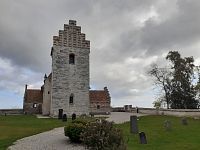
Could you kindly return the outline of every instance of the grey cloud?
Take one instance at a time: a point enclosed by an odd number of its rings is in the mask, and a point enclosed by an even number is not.
[[[146,21],[144,26],[140,28],[131,28],[125,29],[123,33],[116,37],[108,47],[109,50],[106,54],[109,58],[113,57],[111,61],[120,59],[125,58],[130,55],[137,57],[141,55],[141,52],[147,51],[146,55],[159,55],[166,51],[173,50],[173,48],[181,47],[186,47],[200,40],[200,27],[199,29],[200,19],[199,17],[200,13],[200,1],[178,1],[176,6],[177,10],[171,17],[159,23],[155,18],[150,18]]]
[[[75,19],[80,20],[81,25],[84,26],[86,31],[93,29],[88,32],[90,38],[97,37],[101,34],[98,30],[100,29],[105,32],[111,30],[109,34],[117,32],[111,29],[116,27],[116,31],[120,27],[126,28],[124,25],[128,24],[128,20],[123,19],[126,13],[137,10],[142,10],[150,6],[154,1],[143,2],[133,1],[122,2],[120,1],[94,1],[90,0],[86,1],[79,0],[69,1],[61,1],[57,2],[53,1],[38,1],[34,2],[29,0],[27,1],[13,2],[9,1],[2,3],[1,13],[6,15],[0,16],[0,27],[1,39],[0,48],[1,56],[6,58],[10,58],[14,64],[19,64],[19,66],[24,66],[39,71],[45,70],[46,66],[50,63],[50,59],[49,55],[50,49],[52,42],[53,33],[57,33],[60,28],[56,28],[52,26],[62,26],[66,19]]]
[[[161,50],[162,49],[169,49],[169,50],[175,46],[179,45],[180,46],[186,46],[200,40],[199,35],[200,37],[200,30],[199,26],[200,22],[200,17],[199,19],[200,12],[199,7],[200,9],[200,2],[198,1],[188,1],[184,0],[184,1],[179,0],[177,4],[178,8],[178,12],[172,16],[172,17],[165,21],[160,24],[156,24],[153,19],[152,21],[151,19],[147,21],[145,26],[142,30],[141,41],[141,47],[147,48],[149,53],[155,53]]]

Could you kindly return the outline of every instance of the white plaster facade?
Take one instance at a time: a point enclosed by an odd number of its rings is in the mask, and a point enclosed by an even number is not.
[[[43,99],[42,110],[42,114],[45,115],[50,115],[51,100],[51,96],[52,90],[51,92],[52,86],[52,74],[50,74],[46,79],[46,76],[44,80],[43,91]]]

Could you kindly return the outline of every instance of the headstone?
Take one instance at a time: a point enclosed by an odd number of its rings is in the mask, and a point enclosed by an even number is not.
[[[183,125],[188,125],[187,118],[185,118],[185,117],[181,119],[182,126]]]
[[[171,131],[172,127],[171,122],[172,121],[166,120],[164,122],[164,127],[166,131]]]
[[[139,113],[139,109],[140,108],[136,107],[136,113]]]
[[[7,116],[7,113],[5,113],[5,116]]]
[[[63,115],[63,109],[59,109],[58,119],[62,119]]]
[[[72,120],[75,120],[76,118],[76,114],[74,112],[72,115]]]
[[[127,111],[128,111],[128,105],[124,105],[124,110]]]
[[[130,125],[131,133],[137,134],[138,132],[137,118],[137,116],[130,116]]]
[[[93,113],[89,114],[92,116],[90,117],[94,117],[94,114]]]
[[[65,114],[63,114],[62,119],[63,122],[66,122],[67,120],[67,115]]]
[[[139,135],[141,145],[142,144],[147,144],[147,141],[146,136],[144,132],[140,132]]]

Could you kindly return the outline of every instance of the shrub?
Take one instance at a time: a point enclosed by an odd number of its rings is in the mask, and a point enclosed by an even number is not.
[[[74,123],[86,125],[89,121],[85,119],[75,119],[77,120],[72,120],[72,123]]]
[[[64,128],[65,136],[68,136],[71,141],[76,143],[81,142],[80,137],[81,132],[82,134],[84,127],[85,129],[86,124],[91,120],[89,120],[81,118],[79,118],[75,120],[71,120],[73,121],[70,123]]]
[[[71,141],[76,143],[81,142],[80,137],[81,132],[83,132],[83,128],[84,130],[85,125],[81,123],[70,123],[64,128],[65,136],[68,136]]]
[[[84,130],[81,135],[81,139],[87,147],[88,148],[91,150],[126,150],[126,148],[121,130],[114,127],[112,122],[107,122],[109,121],[101,120],[103,121],[90,122],[87,124]]]

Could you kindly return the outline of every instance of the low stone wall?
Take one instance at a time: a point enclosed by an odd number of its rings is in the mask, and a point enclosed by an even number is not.
[[[110,114],[111,110],[112,109],[108,106],[102,106],[101,104],[99,109],[97,109],[97,106],[93,105],[91,105],[90,108],[90,114],[96,114],[94,115],[98,114],[96,115],[104,114],[102,115],[106,114]]]
[[[194,116],[200,117],[200,109],[163,109],[147,108],[138,108],[138,112],[141,113],[145,114],[158,115],[168,115],[177,116],[181,116],[179,117],[183,116],[196,117]]]
[[[113,107],[112,110],[112,112],[125,112],[125,111],[124,107]]]
[[[0,109],[0,115],[11,114],[23,114],[23,109]]]

